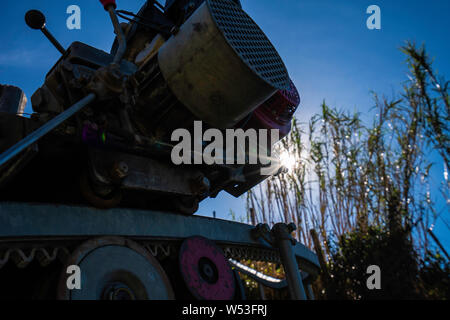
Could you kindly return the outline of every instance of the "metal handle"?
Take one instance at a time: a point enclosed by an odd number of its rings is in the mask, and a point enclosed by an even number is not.
[[[96,99],[96,95],[92,93],[87,96],[62,113],[57,116],[29,135],[16,144],[12,147],[0,155],[0,167],[7,163],[9,161],[27,148],[38,141],[47,134],[57,127],[62,123],[78,112],[90,103]]]
[[[36,30],[40,30],[55,47],[61,54],[63,54],[67,51],[65,49],[48,30],[46,27],[46,18],[44,14],[40,11],[36,10],[31,10],[26,13],[25,17],[25,21],[27,25],[31,28]]]
[[[116,34],[118,39],[119,47],[115,56],[113,63],[118,64],[120,63],[126,50],[126,41],[125,36],[119,22],[116,12],[117,5],[115,0],[100,0],[101,4],[103,5],[105,10],[109,12],[112,23]]]
[[[292,300],[307,300],[307,298],[299,268],[293,249],[293,239],[291,235],[293,225],[277,224],[273,227],[272,232],[276,240],[279,250],[284,269],[285,269],[286,277],[290,294]]]

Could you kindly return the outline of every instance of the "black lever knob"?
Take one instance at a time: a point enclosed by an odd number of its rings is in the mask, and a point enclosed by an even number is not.
[[[47,29],[46,26],[46,18],[44,14],[40,11],[36,10],[31,10],[26,13],[25,17],[25,21],[28,26],[33,29],[37,30],[41,30],[43,33],[61,54],[64,54],[66,50],[62,46]]]
[[[43,30],[41,29],[45,28],[46,22],[46,18],[44,14],[40,11],[36,10],[31,10],[26,13],[25,18],[26,23],[30,28],[38,30]]]

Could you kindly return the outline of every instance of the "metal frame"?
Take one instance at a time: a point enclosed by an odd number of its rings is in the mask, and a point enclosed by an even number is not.
[[[0,243],[35,241],[41,239],[49,240],[53,239],[90,238],[112,236],[134,239],[161,241],[174,241],[181,240],[194,236],[201,236],[214,241],[220,245],[229,247],[267,250],[276,254],[280,253],[279,249],[273,246],[262,237],[255,237],[255,227],[240,223],[197,216],[184,216],[167,212],[121,209],[102,210],[91,208],[59,205],[13,203],[0,203]],[[294,259],[293,264],[299,266],[294,270],[288,266],[286,271],[301,279],[299,269],[313,278],[319,274],[320,268],[317,256],[302,244],[297,243],[290,245]],[[255,280],[267,286],[272,287],[269,283],[265,283],[266,278],[261,274],[255,273]],[[288,279],[274,286],[280,288],[285,287],[286,283],[296,284],[289,281],[289,274]],[[290,292],[303,291],[303,282],[300,288],[290,288]],[[293,295],[292,298],[299,298],[299,295]],[[281,256],[283,264],[287,262]],[[300,298],[306,299],[305,295]]]

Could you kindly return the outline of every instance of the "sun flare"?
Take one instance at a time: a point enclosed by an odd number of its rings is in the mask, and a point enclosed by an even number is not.
[[[281,165],[285,167],[289,172],[292,172],[296,167],[298,162],[295,156],[290,153],[287,151],[283,151],[280,155],[279,157]]]

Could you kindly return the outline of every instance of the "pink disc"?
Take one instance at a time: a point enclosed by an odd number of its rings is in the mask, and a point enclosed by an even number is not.
[[[200,237],[193,237],[184,241],[180,251],[179,258],[180,270],[186,285],[192,294],[199,300],[232,300],[235,294],[235,282],[232,270],[222,251],[210,240]]]

